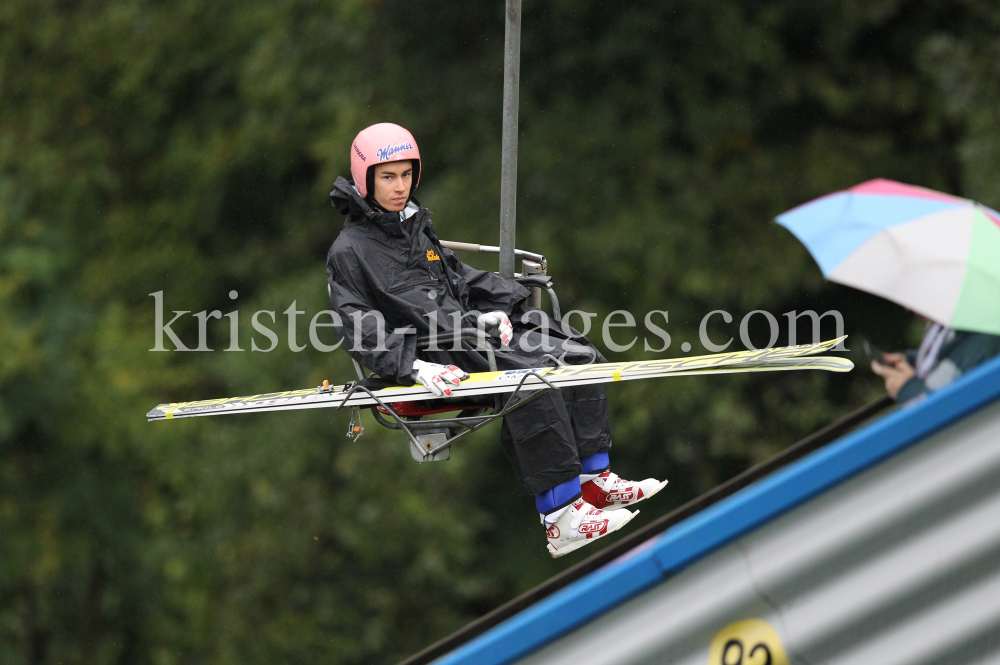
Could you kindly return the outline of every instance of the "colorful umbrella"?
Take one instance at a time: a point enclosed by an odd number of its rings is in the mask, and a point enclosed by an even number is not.
[[[1000,213],[975,202],[915,186],[877,178],[812,201],[779,215],[776,221],[790,230],[809,250],[826,278],[890,299],[937,322],[955,329],[1000,334]]]

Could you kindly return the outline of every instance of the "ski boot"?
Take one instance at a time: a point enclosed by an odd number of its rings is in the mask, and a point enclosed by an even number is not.
[[[637,515],[639,511],[620,510],[609,512],[598,510],[581,498],[565,509],[555,522],[547,525],[548,550],[553,558],[559,558],[623,527]],[[542,525],[546,525],[545,517],[542,515]]]
[[[608,469],[597,477],[582,484],[581,489],[584,500],[595,508],[605,511],[613,511],[631,506],[638,502],[648,498],[660,491],[669,481],[660,481],[650,478],[636,482],[623,480]]]

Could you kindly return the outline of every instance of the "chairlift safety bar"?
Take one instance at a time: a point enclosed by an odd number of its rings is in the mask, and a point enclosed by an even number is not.
[[[460,251],[484,253],[500,254],[500,247],[461,242],[441,240],[441,244],[446,247],[454,251]],[[544,268],[547,264],[545,257],[543,255],[518,249],[514,249],[515,256],[534,261],[541,264]]]

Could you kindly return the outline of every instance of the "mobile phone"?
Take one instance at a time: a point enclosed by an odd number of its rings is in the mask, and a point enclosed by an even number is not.
[[[866,354],[871,360],[879,364],[888,365],[884,352],[880,349],[871,345],[867,340],[863,340],[863,347]]]

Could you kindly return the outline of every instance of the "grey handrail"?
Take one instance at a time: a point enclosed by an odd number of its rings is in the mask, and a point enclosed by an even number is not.
[[[454,251],[461,251],[477,253],[481,253],[500,254],[500,248],[496,246],[483,245],[479,244],[453,241],[441,240],[441,245]],[[546,265],[546,260],[544,255],[531,252],[525,250],[515,249],[514,252],[515,256],[528,259],[540,263],[544,268]]]

